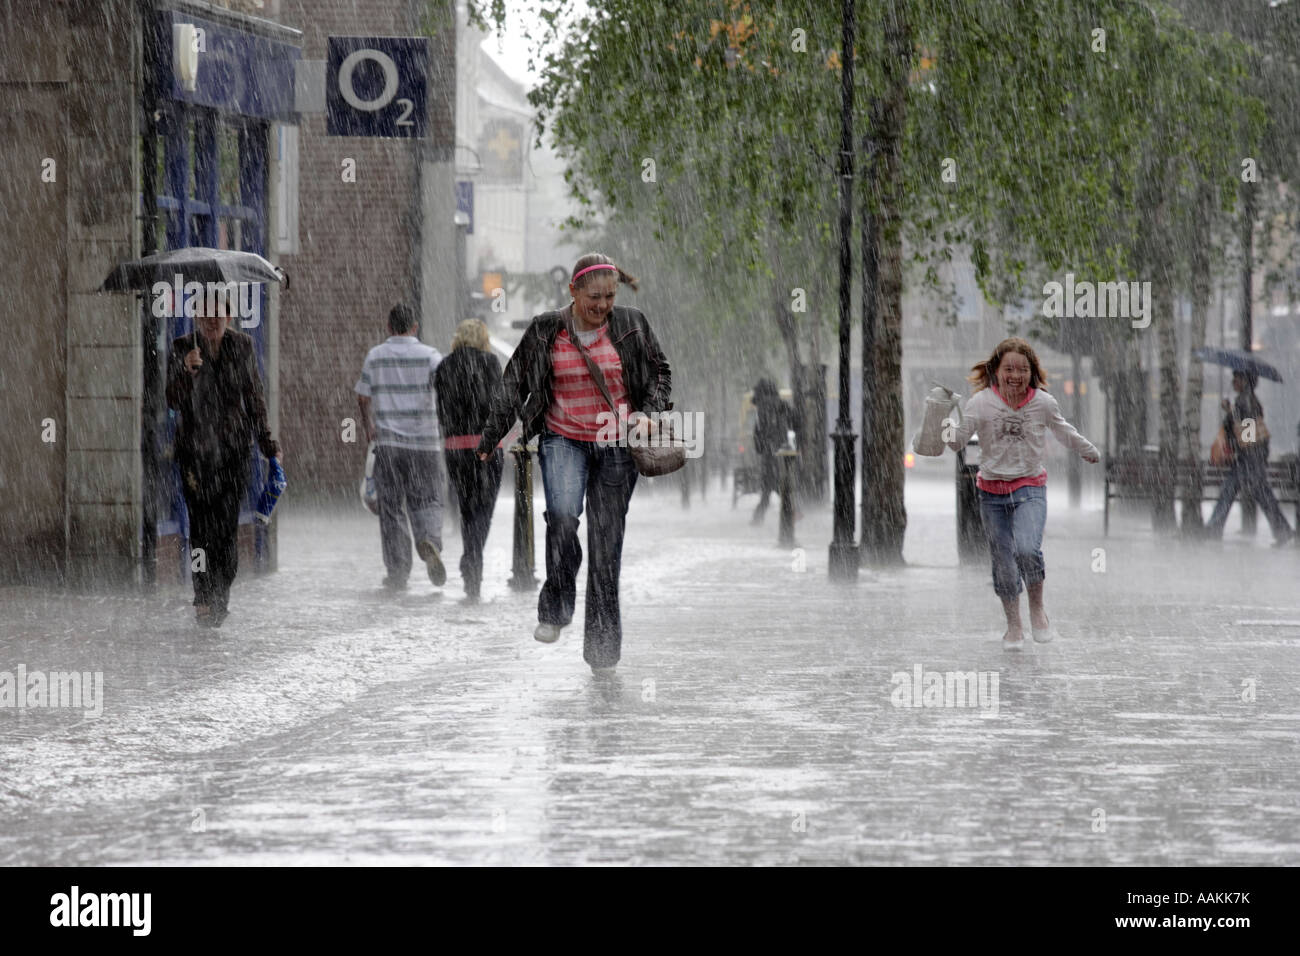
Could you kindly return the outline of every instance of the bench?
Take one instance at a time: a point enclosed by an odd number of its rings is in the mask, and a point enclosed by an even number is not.
[[[1129,453],[1107,456],[1105,461],[1104,518],[1104,533],[1108,535],[1110,499],[1152,499],[1159,481],[1158,453],[1149,447],[1139,454]],[[1293,453],[1269,461],[1267,468],[1267,482],[1280,504],[1293,504],[1296,511],[1296,523],[1300,525],[1300,461]],[[1221,487],[1231,471],[1231,467],[1181,461],[1177,464],[1174,493],[1174,500],[1184,500],[1194,481],[1193,468],[1199,469],[1201,480],[1201,500],[1217,500]]]

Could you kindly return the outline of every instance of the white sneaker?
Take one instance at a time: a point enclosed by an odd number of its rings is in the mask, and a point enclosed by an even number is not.
[[[1025,643],[1022,637],[1018,639],[1012,640],[1004,633],[1003,642],[1004,650],[1011,651],[1022,651]]]
[[[559,638],[561,629],[559,625],[539,622],[534,632],[534,639],[543,643],[553,643]]]
[[[1052,642],[1058,636],[1056,630],[1049,622],[1048,626],[1042,629],[1032,628],[1032,636],[1035,643],[1044,644]]]

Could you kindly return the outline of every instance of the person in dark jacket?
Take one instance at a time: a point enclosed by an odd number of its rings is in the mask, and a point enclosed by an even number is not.
[[[175,454],[189,517],[191,549],[200,549],[194,556],[192,579],[197,623],[218,628],[227,616],[230,589],[238,568],[237,534],[240,505],[246,495],[250,476],[250,441],[254,440],[267,459],[281,455],[268,427],[266,403],[251,336],[227,326],[231,312],[229,298],[224,294],[215,296],[215,309],[195,318],[196,331],[174,340],[170,351],[167,388],[168,405],[180,416],[175,439]]]
[[[756,414],[753,436],[755,452],[759,462],[761,487],[760,499],[752,518],[752,524],[760,524],[763,520],[768,506],[771,493],[778,490],[778,464],[776,453],[786,442],[792,416],[789,407],[781,398],[776,384],[769,378],[763,378],[753,388],[753,398]]]
[[[671,407],[671,370],[644,315],[636,309],[614,306],[615,293],[621,281],[636,289],[636,281],[601,253],[580,257],[571,274],[569,307],[535,316],[507,366],[477,451],[485,461],[518,416],[524,442],[539,434],[539,454],[546,499],[546,580],[539,596],[536,639],[550,644],[571,621],[576,601],[576,574],[583,556],[576,532],[586,496],[588,565],[585,613],[584,658],[596,673],[609,672],[620,659],[622,634],[618,592],[625,517],[638,474],[626,441],[629,427],[642,438],[658,430],[652,416]],[[609,410],[584,359],[584,349],[601,372],[617,409]]]
[[[501,363],[491,351],[488,329],[480,319],[468,319],[460,323],[453,341],[451,354],[440,363],[435,374],[435,388],[448,472],[459,506],[463,547],[460,568],[467,599],[472,602],[479,599],[482,576],[482,556],[502,478],[504,452],[497,447],[487,461],[479,461],[475,452],[482,438],[481,432],[502,379]]]
[[[1237,394],[1235,402],[1222,401],[1224,415],[1222,426],[1232,459],[1230,472],[1223,484],[1220,495],[1207,526],[1207,533],[1212,537],[1221,538],[1228,514],[1237,495],[1244,490],[1263,509],[1275,536],[1275,545],[1280,546],[1290,542],[1294,534],[1268,484],[1267,471],[1269,452],[1268,434],[1265,429],[1263,408],[1254,392],[1258,379],[1255,373],[1234,371],[1232,385]]]

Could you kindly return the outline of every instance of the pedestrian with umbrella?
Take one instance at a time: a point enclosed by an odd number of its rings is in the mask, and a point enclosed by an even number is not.
[[[1282,382],[1281,376],[1274,367],[1245,351],[1224,349],[1202,349],[1193,354],[1198,358],[1233,369],[1232,386],[1237,395],[1235,401],[1222,400],[1224,416],[1212,459],[1227,460],[1230,469],[1206,528],[1208,536],[1221,539],[1228,514],[1238,494],[1243,491],[1263,509],[1273,531],[1276,546],[1287,545],[1295,536],[1268,484],[1269,433],[1264,421],[1264,411],[1254,391],[1261,376]]]
[[[195,331],[173,340],[168,365],[167,404],[181,416],[176,432],[175,453],[189,517],[191,549],[198,549],[192,575],[197,624],[219,628],[228,614],[229,593],[238,568],[237,534],[240,503],[246,494],[249,477],[249,442],[252,437],[268,460],[280,457],[280,450],[269,429],[262,381],[257,366],[253,341],[247,333],[227,327],[233,310],[229,291],[199,302]]]
[[[174,455],[188,512],[196,622],[202,626],[219,627],[228,615],[229,592],[238,568],[237,534],[240,505],[248,485],[250,437],[272,463],[270,484],[280,483],[261,516],[265,521],[284,481],[276,460],[281,451],[269,432],[265,396],[252,337],[228,326],[250,284],[289,281],[284,271],[256,253],[205,247],[184,247],[117,264],[101,285],[100,292],[151,291],[153,315],[186,314],[195,317],[195,330],[172,341],[165,380],[166,404],[179,415]],[[260,303],[260,292],[254,288],[252,303]]]

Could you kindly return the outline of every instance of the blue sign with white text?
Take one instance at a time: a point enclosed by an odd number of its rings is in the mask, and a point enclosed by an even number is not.
[[[175,11],[167,11],[154,18],[158,89],[171,99],[232,113],[296,123],[297,115],[294,110],[294,83],[295,63],[302,56],[299,47],[247,33],[216,22]],[[182,63],[186,58],[194,73],[192,88],[187,88],[181,83]]]
[[[422,138],[426,135],[427,117],[429,42],[427,38],[401,37],[354,37],[332,36],[328,38],[326,81],[327,134],[342,136]]]

